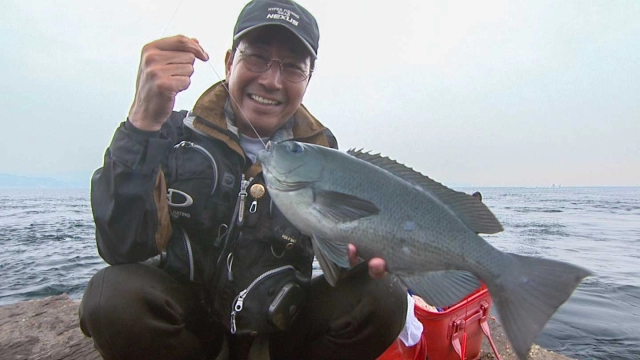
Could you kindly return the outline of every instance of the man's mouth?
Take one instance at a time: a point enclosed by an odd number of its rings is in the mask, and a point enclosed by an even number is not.
[[[269,99],[253,94],[249,94],[249,97],[253,100],[262,104],[269,105],[279,105],[282,103],[280,102],[275,100]]]

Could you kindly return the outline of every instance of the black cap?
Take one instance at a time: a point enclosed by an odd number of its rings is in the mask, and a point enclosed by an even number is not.
[[[239,15],[234,31],[234,42],[242,36],[252,30],[265,25],[280,25],[285,27],[295,34],[306,46],[316,59],[319,43],[319,29],[315,18],[304,8],[293,1],[285,0],[253,0],[246,5]]]

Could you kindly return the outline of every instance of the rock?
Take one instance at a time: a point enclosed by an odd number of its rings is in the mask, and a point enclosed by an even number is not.
[[[79,301],[70,300],[67,294],[42,299],[27,301],[0,307],[0,360],[45,359],[49,360],[74,359],[90,360],[95,359],[102,359],[98,352],[94,349],[92,340],[84,336],[78,325],[78,311]],[[502,360],[518,360],[511,350],[505,334],[500,325],[493,317],[489,321],[492,337]],[[571,360],[563,355],[551,352],[534,345],[530,352],[530,360]],[[496,359],[487,339],[484,339],[480,360]]]
[[[490,326],[490,333],[499,354],[502,360],[518,360],[518,358],[512,350],[502,327],[498,321],[493,317],[489,317],[487,321]],[[535,343],[531,348],[529,354],[529,359],[534,360],[571,360],[571,359],[561,354],[555,353],[542,348]],[[486,337],[483,341],[480,360],[496,359],[490,345]]]
[[[78,308],[79,302],[71,300],[67,294],[36,300],[27,301],[0,307],[0,359],[5,360],[40,359],[54,360],[63,359],[80,359],[84,360],[101,359],[100,355],[94,350],[93,342],[80,331],[78,324]]]

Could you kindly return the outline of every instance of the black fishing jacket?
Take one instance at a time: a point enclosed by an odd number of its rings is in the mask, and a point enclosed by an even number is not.
[[[202,94],[191,113],[174,111],[159,132],[140,131],[127,121],[118,128],[105,154],[103,167],[94,173],[91,183],[91,204],[96,227],[97,246],[101,257],[111,265],[160,259],[159,265],[178,280],[203,284],[213,313],[235,331],[230,307],[238,300],[239,293],[254,285],[257,278],[274,271],[295,269],[295,278],[310,279],[313,256],[310,241],[289,223],[266,194],[250,190],[264,188],[260,165],[251,163],[239,145],[237,130],[228,119],[227,91],[219,82]],[[302,106],[274,136],[280,140],[291,139],[337,148],[337,142],[331,133]]]

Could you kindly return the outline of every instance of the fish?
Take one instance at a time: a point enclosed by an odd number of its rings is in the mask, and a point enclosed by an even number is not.
[[[311,239],[315,255],[329,284],[335,286],[346,269],[350,267],[347,254],[348,244],[354,244],[360,257],[366,260],[376,257],[384,258],[388,273],[398,278],[406,287],[432,305],[442,307],[455,304],[484,283],[493,299],[500,321],[515,352],[520,359],[526,359],[531,346],[549,319],[591,272],[583,268],[565,262],[503,252],[487,242],[478,234],[493,234],[503,231],[502,225],[484,203],[465,193],[456,191],[392,159],[360,150],[341,151],[326,147],[289,140],[270,144],[258,156],[268,191],[274,203],[289,221]]]

